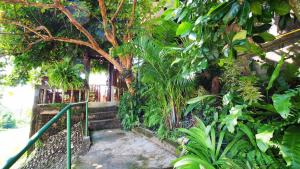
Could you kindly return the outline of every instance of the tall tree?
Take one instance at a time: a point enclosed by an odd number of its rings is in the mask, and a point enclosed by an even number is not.
[[[88,0],[82,1],[65,1],[55,0],[51,1],[47,0],[41,1],[15,0],[2,0],[0,4],[1,5],[6,7],[1,8],[6,12],[1,18],[0,23],[6,26],[14,25],[21,28],[24,35],[30,43],[28,43],[28,49],[39,43],[53,41],[64,42],[87,47],[97,52],[101,56],[113,64],[116,69],[121,73],[130,91],[132,92],[130,86],[133,77],[131,71],[133,56],[129,54],[115,57],[110,54],[108,48],[116,48],[131,41],[135,34],[136,30],[136,23],[140,23],[153,16],[151,12],[153,6],[153,2],[146,0],[137,1],[137,0],[130,1],[120,0],[118,4],[113,1],[98,0],[97,2]],[[68,20],[71,25],[76,28],[80,36],[76,38],[76,37],[64,34],[54,33],[46,26],[39,23],[31,24],[30,19],[24,20],[17,17],[17,15],[11,15],[5,10],[10,9],[17,10],[20,8],[25,8],[29,10],[33,8],[39,8],[41,12],[50,11],[53,17],[61,17]],[[83,13],[94,19],[92,22],[97,26],[103,29],[103,32],[98,33],[91,28],[90,25],[85,23],[86,18],[79,16]],[[109,42],[110,46],[105,46],[99,39],[103,33],[106,40]],[[88,7],[81,10],[83,4]],[[59,12],[65,16],[58,15],[57,12]]]

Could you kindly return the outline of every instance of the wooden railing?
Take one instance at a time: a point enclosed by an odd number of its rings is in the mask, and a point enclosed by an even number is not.
[[[86,100],[86,97],[85,90],[81,89],[69,90],[63,92],[62,90],[54,89],[53,89],[48,86],[42,85],[44,86],[39,86],[38,93],[38,104],[42,104],[63,103],[68,103],[81,102]],[[89,98],[88,98],[90,102],[101,102],[118,101],[120,93],[118,88],[113,86],[111,88],[111,98],[108,98],[108,93],[109,87],[106,85],[90,85],[89,88]]]

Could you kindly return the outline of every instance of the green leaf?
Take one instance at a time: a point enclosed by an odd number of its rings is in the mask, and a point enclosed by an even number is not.
[[[269,147],[270,143],[270,139],[273,137],[274,129],[270,126],[263,126],[258,129],[258,133],[255,135],[257,143],[257,145],[262,152],[266,152]]]
[[[237,122],[238,116],[239,118],[242,114],[242,110],[244,107],[244,105],[237,105],[233,107],[232,107],[229,112],[230,112],[230,115],[228,115],[225,117],[223,122],[225,123],[229,132],[233,133],[235,129],[236,124],[237,126]]]
[[[207,16],[211,19],[215,21],[219,21],[230,9],[230,8],[235,1],[234,0],[230,0],[232,1],[224,2],[214,7],[210,8],[209,13],[208,11]]]
[[[239,25],[243,25],[246,24],[249,16],[250,10],[250,3],[248,1],[244,1],[241,11],[241,13],[239,19]]]
[[[288,166],[291,166],[292,169],[299,169],[300,167],[300,129],[299,131],[300,126],[295,126],[288,128],[285,132],[282,140],[282,144],[280,147],[280,151]]]
[[[275,12],[280,15],[285,15],[289,13],[291,9],[290,10],[290,6],[286,0],[272,0],[271,3],[271,7],[274,8]]]
[[[181,61],[183,60],[180,58],[176,58],[171,64],[172,67],[173,65],[180,62]]]
[[[282,56],[275,69],[273,72],[267,87],[266,89],[267,91],[272,88],[274,81],[276,80],[280,73],[281,67],[283,66],[285,58],[286,57]]]
[[[246,30],[242,30],[240,31],[234,35],[233,40],[232,38],[233,43],[234,41],[246,39],[247,31]]]
[[[257,145],[256,144],[254,138],[254,136],[250,128],[246,125],[242,123],[239,123],[239,127],[248,137],[253,146]]]
[[[286,119],[290,114],[290,109],[292,105],[292,103],[290,102],[292,95],[288,94],[274,94],[272,97],[274,107],[276,111],[280,114],[282,118]]]
[[[231,92],[228,92],[228,93],[224,95],[222,101],[224,106],[228,105],[232,100],[233,98],[233,96]]]
[[[231,8],[225,16],[224,15],[223,22],[226,24],[232,20],[234,18],[235,18],[238,13],[240,8],[240,4],[237,2],[236,2],[232,4]]]
[[[264,33],[260,33],[259,36],[261,37],[266,41],[271,41],[276,39],[275,36],[267,32],[262,32]]]
[[[206,99],[212,98],[215,96],[213,95],[202,95],[204,96],[199,96],[195,98],[191,99],[188,101],[187,100],[187,104],[192,104],[200,102],[205,100]]]
[[[199,158],[199,157],[192,155],[188,155],[184,156],[176,160],[176,162],[174,164],[174,168],[187,167],[190,169],[199,169],[199,167],[201,168],[210,169],[214,169],[214,168],[209,162]]]
[[[261,15],[262,13],[262,5],[260,1],[256,0],[257,1],[252,1],[250,5],[251,10],[253,13],[253,14],[257,15]]]
[[[178,27],[176,31],[176,35],[179,36],[180,35],[184,35],[188,34],[191,30],[192,28],[192,24],[189,22],[182,22]]]
[[[183,19],[184,19],[187,14],[188,14],[189,10],[186,8],[184,8],[182,13],[180,15],[177,21],[178,23]]]

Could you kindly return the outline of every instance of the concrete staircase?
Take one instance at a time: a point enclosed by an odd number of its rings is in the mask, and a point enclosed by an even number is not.
[[[121,126],[120,122],[117,117],[117,106],[115,105],[100,105],[98,106],[93,106],[89,107],[89,129],[92,131],[107,129],[112,129],[121,128]]]

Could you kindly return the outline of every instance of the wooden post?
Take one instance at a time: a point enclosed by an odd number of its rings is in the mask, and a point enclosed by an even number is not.
[[[56,91],[57,90],[53,89],[53,94],[52,103],[55,103]]]
[[[62,97],[61,100],[62,98],[61,103],[65,102],[64,101],[64,90],[62,90],[62,94],[61,95]]]
[[[75,90],[71,89],[70,98],[69,102],[72,103],[73,101],[73,95],[74,91]]]
[[[79,89],[78,103],[79,102],[81,102],[81,90]]]
[[[47,89],[46,87],[43,91],[43,98],[42,103],[45,104],[46,103]]]
[[[83,56],[84,71],[85,73],[85,100],[86,100],[90,99],[88,98],[89,96],[89,81],[90,67],[91,61],[89,55],[88,57],[88,52],[85,52]]]
[[[113,69],[114,69],[112,64],[110,62],[108,65],[108,70],[109,74],[108,79],[108,84],[107,95],[107,99],[105,100],[110,101],[111,101],[112,93],[112,87],[113,73]]]

